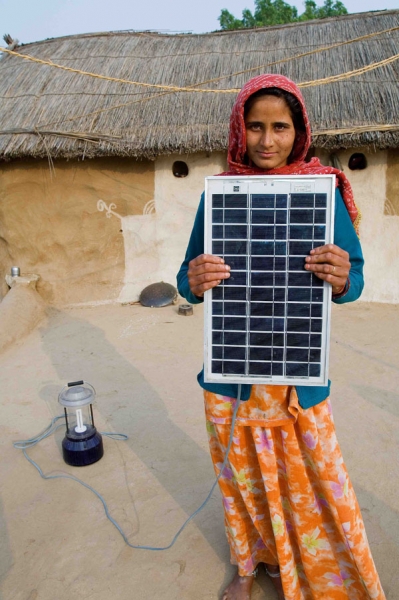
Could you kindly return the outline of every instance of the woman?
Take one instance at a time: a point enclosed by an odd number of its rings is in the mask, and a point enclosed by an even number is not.
[[[229,462],[219,481],[224,506],[226,530],[231,552],[231,562],[239,567],[237,573],[223,595],[223,600],[249,600],[256,567],[263,562],[281,600],[360,600],[385,598],[370,552],[360,512],[336,439],[329,399],[329,387],[243,385],[241,396],[244,401],[239,408]],[[333,301],[339,303],[354,301],[360,296],[363,286],[363,258],[355,228],[358,224],[359,216],[349,183],[343,173],[330,167],[323,167],[317,159],[304,162],[312,139],[302,94],[294,83],[280,75],[263,75],[250,80],[239,93],[231,114],[228,159],[230,171],[221,175],[314,174],[334,173],[337,177],[335,208],[334,243],[313,249],[304,261],[304,268],[331,284]],[[202,197],[185,258],[177,277],[179,293],[192,303],[202,302],[205,292],[229,277],[230,268],[220,257],[204,254],[204,201]],[[201,372],[197,379],[204,389],[205,407],[212,459],[218,475],[229,439],[232,415],[237,397],[237,386],[205,383]]]

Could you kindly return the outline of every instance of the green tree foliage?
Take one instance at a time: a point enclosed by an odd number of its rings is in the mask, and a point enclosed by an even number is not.
[[[238,19],[226,9],[222,9],[219,19],[220,25],[222,30],[228,30],[250,28],[275,25],[321,18],[343,15],[348,13],[343,3],[339,0],[324,0],[324,4],[318,8],[314,0],[305,0],[305,11],[300,15],[295,7],[287,3],[283,0],[255,0],[255,9],[253,15],[249,9],[244,9],[242,13],[242,19]]]

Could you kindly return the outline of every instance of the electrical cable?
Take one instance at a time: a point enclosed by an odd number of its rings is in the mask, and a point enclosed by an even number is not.
[[[53,418],[51,422],[42,432],[35,436],[26,440],[19,440],[13,443],[14,447],[22,450],[23,454],[30,464],[34,466],[42,478],[46,480],[63,478],[73,480],[80,484],[89,490],[102,502],[106,517],[114,526],[118,531],[127,545],[134,549],[156,551],[162,551],[170,549],[175,543],[185,528],[206,505],[209,501],[219,480],[223,473],[228,461],[229,454],[232,444],[235,424],[238,411],[241,401],[241,386],[239,383],[236,404],[233,412],[230,435],[225,453],[225,457],[219,472],[207,496],[200,506],[189,516],[174,536],[172,540],[167,546],[159,547],[155,547],[143,545],[135,545],[129,542],[127,537],[123,530],[116,520],[111,516],[106,502],[101,494],[88,484],[73,475],[60,474],[58,475],[49,475],[45,474],[39,465],[28,455],[27,450],[54,433],[64,425],[60,424],[56,425],[57,421],[64,419],[64,415],[60,415]],[[120,433],[104,432],[100,432],[103,436],[110,437],[116,440],[127,440],[128,436]]]

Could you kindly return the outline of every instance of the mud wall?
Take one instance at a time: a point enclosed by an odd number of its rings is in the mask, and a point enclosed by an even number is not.
[[[117,300],[123,285],[125,269],[125,254],[121,219],[128,215],[140,215],[154,198],[154,163],[147,161],[142,162],[130,159],[97,159],[83,162],[71,161],[56,161],[51,171],[47,161],[18,161],[0,164],[0,274],[1,296],[6,292],[4,277],[12,265],[20,266],[21,273],[33,272],[42,276],[36,289],[47,302],[58,304],[97,302]],[[112,216],[112,209],[117,205],[117,216]]]
[[[399,303],[399,216],[396,211],[399,204],[394,192],[397,187],[397,177],[399,172],[397,164],[397,151],[379,151],[373,152],[365,148],[344,150],[337,153],[345,174],[349,179],[353,188],[355,199],[362,213],[362,218],[360,226],[360,236],[365,262],[364,274],[365,278],[365,286],[361,300],[366,301],[394,303]],[[367,160],[367,167],[362,170],[349,170],[348,165],[349,158],[355,152],[360,152],[364,154]],[[319,153],[321,159],[324,164],[328,164],[328,153]]]

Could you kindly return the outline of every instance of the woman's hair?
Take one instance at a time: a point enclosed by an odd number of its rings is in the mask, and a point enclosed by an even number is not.
[[[260,89],[249,97],[245,103],[244,108],[244,120],[245,120],[255,101],[261,97],[268,95],[283,99],[290,111],[296,133],[297,131],[304,132],[306,131],[303,115],[301,104],[294,95],[280,88],[274,87],[264,88]]]

